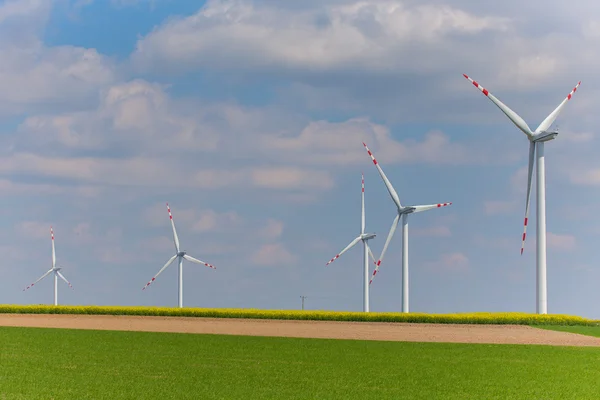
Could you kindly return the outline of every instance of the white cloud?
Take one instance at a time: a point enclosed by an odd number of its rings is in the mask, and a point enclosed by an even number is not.
[[[192,234],[203,234],[205,238],[209,237],[216,240],[203,248],[211,254],[230,254],[234,252],[245,251],[249,248],[253,249],[267,241],[272,241],[280,238],[283,232],[284,222],[273,218],[262,219],[251,216],[245,216],[233,210],[221,212],[206,208],[181,208],[174,204],[170,204],[174,222],[180,237],[187,229]],[[141,213],[142,222],[153,227],[163,227],[165,235],[149,239],[147,244],[140,244],[145,249],[155,250],[156,248],[171,249],[173,245],[173,241],[165,204],[158,203],[144,209]],[[226,244],[220,241],[219,238],[226,238],[227,243],[236,243],[234,244]]]
[[[240,215],[234,211],[230,211],[222,213],[218,213],[213,210],[201,210],[199,213],[199,218],[196,218],[192,226],[192,231],[199,232],[230,231],[244,222]]]
[[[34,195],[52,195],[56,196],[65,195],[84,197],[91,198],[96,197],[101,193],[101,189],[99,187],[83,185],[71,186],[67,186],[55,184],[47,184],[39,183],[33,184],[17,182],[7,179],[0,179],[0,196],[8,197],[9,196]]]
[[[458,252],[451,253],[445,253],[441,254],[437,260],[432,262],[428,262],[427,266],[431,269],[453,272],[466,272],[469,268],[469,259],[464,253]]]
[[[278,190],[301,189],[330,189],[333,185],[333,180],[328,172],[305,168],[284,167],[278,168],[239,168],[227,171],[211,169],[190,171],[182,164],[177,165],[164,159],[136,157],[124,159],[118,159],[91,157],[64,158],[54,157],[46,157],[30,153],[18,153],[12,156],[0,157],[0,174],[21,175],[32,175],[40,177],[69,179],[75,182],[86,184],[129,187],[200,188],[215,190],[225,187],[245,188],[249,187]]]
[[[219,231],[230,230],[245,224],[245,219],[235,211],[231,211],[219,212],[212,209],[202,208],[181,208],[174,204],[170,203],[171,212],[176,225],[188,228],[195,232]],[[166,203],[157,203],[152,206],[145,208],[142,212],[142,217],[143,221],[151,226],[166,226],[168,223],[168,215]]]
[[[251,177],[253,184],[259,187],[274,189],[289,189],[304,188],[327,189],[332,188],[334,184],[333,179],[329,174],[313,170],[314,171],[292,167],[278,167],[276,168],[259,168],[252,170]]]
[[[411,233],[417,236],[440,237],[448,237],[452,235],[450,228],[447,226],[432,226],[434,227],[420,228],[413,228]]]
[[[283,222],[272,218],[269,218],[266,223],[265,226],[259,229],[258,234],[268,240],[272,240],[277,239],[282,235],[284,226]]]
[[[57,249],[57,253],[64,254],[60,249],[71,246],[83,246],[87,248],[86,253],[92,257],[96,257],[107,263],[121,263],[136,260],[136,253],[126,254],[119,245],[124,236],[120,227],[110,227],[103,230],[96,221],[90,222],[65,221],[56,217],[55,222],[29,220],[16,223],[15,230],[23,239],[19,241],[26,248],[30,248],[29,243],[33,240],[47,243],[48,248],[35,245],[38,250],[50,252],[51,237],[49,227],[53,227]]]
[[[569,179],[571,183],[579,185],[594,186],[600,185],[600,168],[581,169],[572,170],[569,174]]]
[[[520,168],[511,176],[510,181],[512,189],[517,193],[521,194],[526,195],[528,178],[528,165]],[[532,192],[533,192],[536,176],[535,178],[536,169],[535,171],[535,164],[532,173]]]
[[[555,250],[568,251],[573,250],[576,246],[576,238],[572,235],[566,235],[556,234],[549,232],[547,234],[547,244],[548,248]]]
[[[12,18],[26,18],[26,19],[38,17],[46,18],[50,8],[50,3],[43,0],[6,0],[0,7],[0,24],[3,23]]]
[[[552,251],[567,252],[575,249],[577,245],[577,241],[575,236],[567,234],[556,234],[551,232],[547,232],[546,239],[547,250]],[[535,226],[530,224],[530,228],[528,230],[527,240],[525,244],[525,252],[530,252],[535,254],[536,250],[536,237]]]
[[[479,34],[486,31],[505,31],[510,27],[506,18],[478,16],[447,5],[421,4],[414,5],[396,0],[378,0],[347,2],[340,4],[323,3],[320,7],[291,10],[278,6],[247,1],[210,0],[193,16],[170,20],[139,41],[132,60],[144,67],[159,65],[170,70],[168,65],[184,68],[196,68],[200,66],[230,67],[241,62],[245,68],[273,66],[316,69],[345,68],[349,65],[375,70],[393,70],[408,53],[418,53],[421,47],[438,45],[447,37]],[[429,69],[433,67],[437,63],[430,63]]]
[[[69,105],[77,107],[84,100],[91,100],[95,98],[98,89],[116,79],[116,70],[113,62],[93,49],[65,45],[51,47],[45,46],[41,40],[44,28],[49,18],[52,6],[52,1],[36,0],[5,1],[0,7],[0,51],[2,55],[2,70],[0,74],[0,84],[3,88],[0,97],[0,114],[7,115],[30,110],[32,106],[55,109]]]
[[[460,75],[465,72],[479,79],[527,120],[534,114],[540,119],[556,106],[568,89],[580,79],[592,81],[600,64],[600,56],[588,50],[595,47],[597,39],[580,31],[581,17],[554,1],[552,7],[536,1],[537,7],[545,7],[544,20],[535,14],[523,12],[522,5],[515,1],[505,7],[497,7],[490,3],[422,1],[382,0],[328,0],[291,5],[284,2],[237,0],[216,0],[207,2],[195,15],[170,19],[139,40],[130,61],[141,70],[157,74],[194,72],[200,69],[212,71],[233,87],[238,81],[251,82],[256,75],[280,78],[266,86],[274,86],[280,104],[299,105],[321,113],[325,110],[352,112],[393,121],[481,121],[488,125],[507,118],[479,97]],[[582,99],[576,111],[580,116],[596,108]],[[516,92],[518,96],[509,96],[508,91]]]
[[[431,131],[426,133],[423,141],[408,139],[398,141],[393,138],[390,131],[386,126],[372,122],[366,118],[353,118],[343,122],[313,121],[297,135],[288,135],[284,137],[264,137],[261,147],[278,155],[281,159],[293,160],[297,162],[340,165],[353,164],[363,164],[368,157],[362,144],[364,141],[376,155],[377,159],[385,163],[469,164],[496,162],[483,151],[472,151],[467,145],[452,142],[447,135],[439,131]]]
[[[516,235],[512,238],[508,237],[490,237],[480,234],[474,237],[474,244],[479,247],[483,247],[495,249],[498,249],[509,252],[512,251],[517,255],[521,244],[520,235]]]
[[[510,214],[516,209],[517,205],[516,201],[484,201],[484,210],[487,215]]]
[[[252,262],[258,265],[269,266],[275,266],[286,267],[290,264],[295,263],[298,258],[293,254],[281,243],[273,243],[271,244],[266,244],[260,247],[252,256]]]
[[[50,229],[51,223],[38,221],[24,221],[17,224],[15,228],[18,234],[24,237],[31,238],[39,239],[44,238],[50,240]]]
[[[208,129],[204,129],[198,118],[185,113],[182,106],[170,98],[166,92],[167,87],[141,80],[133,80],[128,82],[114,85],[103,90],[98,108],[90,111],[69,112],[57,115],[37,115],[28,117],[19,127],[19,142],[21,146],[40,148],[50,145],[58,145],[77,150],[104,150],[119,149],[139,152],[152,150],[156,152],[192,151],[196,152],[216,149],[218,134]]]
[[[561,140],[566,142],[570,142],[578,144],[583,144],[588,143],[594,140],[596,136],[596,134],[592,132],[567,132],[561,136]]]
[[[600,20],[588,20],[582,24],[582,32],[585,37],[589,39],[596,40],[600,39]]]

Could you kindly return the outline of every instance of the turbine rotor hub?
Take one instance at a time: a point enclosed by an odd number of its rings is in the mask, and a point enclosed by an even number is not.
[[[544,142],[549,141],[555,139],[559,132],[555,131],[544,131],[534,135],[530,140],[533,142]]]
[[[417,209],[414,207],[410,206],[406,206],[401,209],[397,210],[399,211],[399,214],[408,214],[412,213]]]

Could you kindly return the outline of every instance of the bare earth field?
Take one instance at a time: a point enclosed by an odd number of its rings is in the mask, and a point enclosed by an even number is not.
[[[138,316],[91,315],[63,315],[0,314],[0,326],[110,330],[133,331],[168,332],[265,336],[395,341],[507,344],[530,344],[572,346],[600,346],[600,338],[569,333],[538,329],[527,326],[515,325],[485,325],[405,323],[314,321],[278,320],[234,319]]]

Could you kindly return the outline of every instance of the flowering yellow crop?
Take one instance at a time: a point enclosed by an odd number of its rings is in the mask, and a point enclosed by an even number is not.
[[[319,311],[282,310],[239,309],[174,308],[160,307],[120,306],[63,306],[41,305],[0,305],[0,313],[39,314],[80,314],[113,315],[168,316],[195,317],[271,319],[306,320],[355,321],[382,322],[438,323],[473,324],[509,324],[532,325],[600,325],[600,321],[588,319],[576,316],[562,315],[543,315],[511,312],[503,313],[489,313],[485,312],[471,313],[441,314],[409,313],[379,313]]]

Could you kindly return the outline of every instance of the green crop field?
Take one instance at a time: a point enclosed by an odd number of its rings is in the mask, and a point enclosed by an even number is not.
[[[2,327],[0,331],[0,399],[343,399],[600,399],[600,368],[600,348],[587,348],[516,345],[480,345],[278,338],[160,333]]]
[[[555,325],[557,326],[549,325],[536,326],[545,329],[572,333],[581,334],[588,336],[600,337],[600,327],[596,326],[565,326]]]

